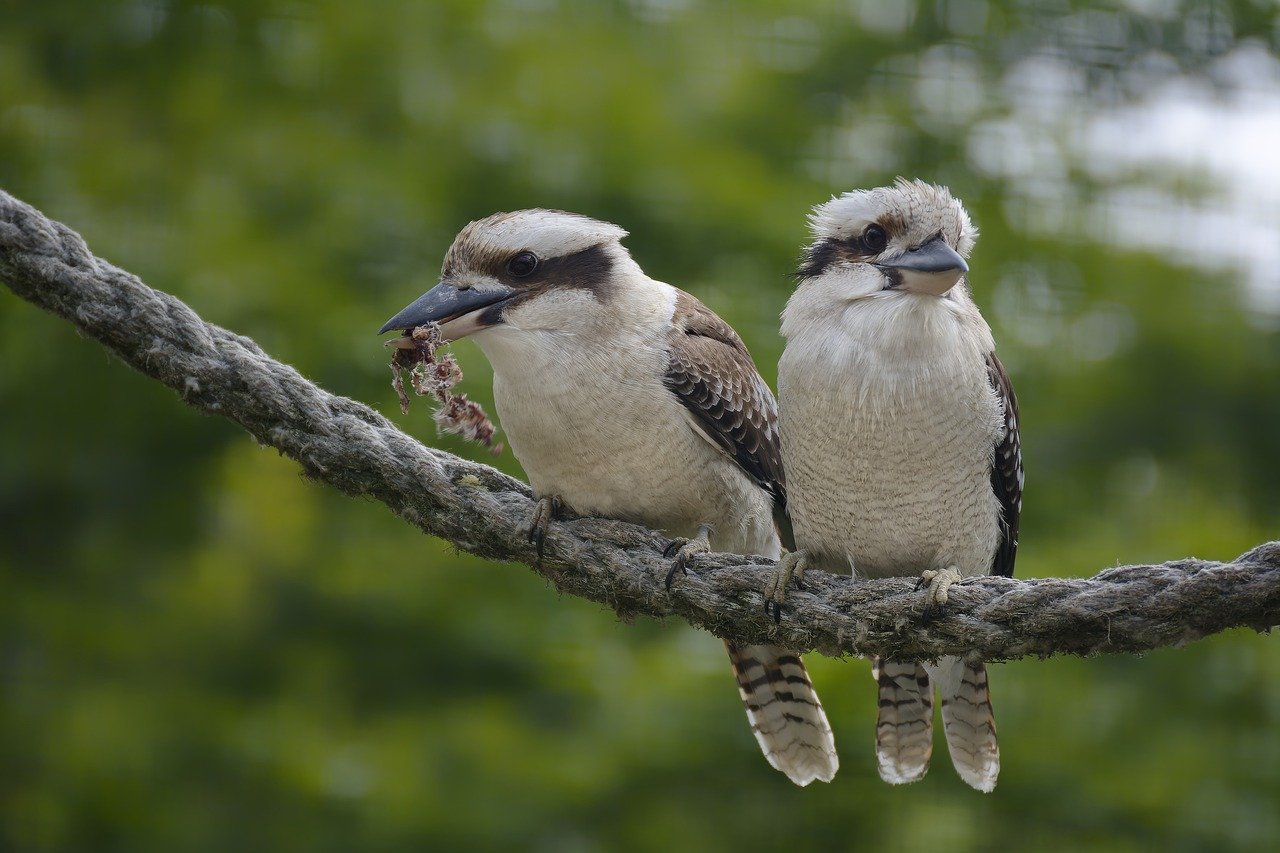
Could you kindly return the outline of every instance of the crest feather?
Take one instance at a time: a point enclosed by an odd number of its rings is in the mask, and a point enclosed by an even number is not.
[[[952,196],[948,188],[920,180],[898,177],[891,186],[847,192],[815,207],[807,220],[815,240],[846,240],[862,232],[868,225],[885,217],[895,217],[910,224],[915,229],[942,233],[961,255],[967,257],[976,241],[978,234],[961,202]]]

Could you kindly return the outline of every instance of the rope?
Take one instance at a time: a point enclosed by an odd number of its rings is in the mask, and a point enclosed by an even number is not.
[[[1280,621],[1280,541],[1261,545],[1228,564],[1193,558],[1109,569],[1090,579],[973,578],[951,587],[946,612],[924,623],[924,595],[910,578],[863,580],[811,571],[803,589],[790,591],[780,625],[765,615],[761,592],[773,568],[767,560],[726,554],[700,555],[692,572],[665,591],[667,537],[634,525],[605,519],[572,519],[551,525],[540,563],[525,533],[534,508],[528,486],[488,466],[421,445],[368,406],[327,392],[268,355],[252,340],[203,321],[190,307],[92,254],[80,235],[0,190],[0,279],[22,298],[69,321],[136,369],[173,389],[192,407],[232,419],[259,440],[298,461],[307,475],[353,496],[373,496],[416,527],[481,557],[524,563],[562,591],[606,605],[624,618],[676,616],[727,639],[839,654],[880,655],[917,660],[967,653],[988,661],[1060,654],[1133,653],[1190,642],[1235,626],[1265,631]]]

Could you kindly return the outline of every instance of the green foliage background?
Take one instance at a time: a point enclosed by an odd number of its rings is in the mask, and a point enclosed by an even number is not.
[[[1205,267],[1101,237],[1088,224],[1107,182],[1067,157],[1062,194],[1030,201],[1026,185],[981,164],[983,123],[1023,121],[1010,68],[1042,52],[1075,73],[1063,115],[1142,99],[1145,84],[1127,72],[1158,52],[1166,74],[1209,80],[1214,61],[1245,44],[1275,56],[1280,29],[1272,3],[1044,4],[947,0],[915,4],[750,2],[346,2],[339,0],[0,3],[0,186],[80,230],[98,253],[190,303],[207,319],[249,335],[329,389],[374,404],[424,441],[478,458],[483,451],[435,436],[423,405],[400,417],[375,329],[431,283],[453,234],[471,218],[528,205],[571,209],[624,224],[633,253],[650,273],[693,291],[740,329],[769,379],[782,346],[776,330],[809,207],[836,192],[910,175],[950,184],[982,228],[971,277],[1021,397],[1028,482],[1019,574],[1085,576],[1116,563],[1195,555],[1226,560],[1275,535],[1280,514],[1280,320],[1251,301],[1238,268]],[[293,465],[116,363],[66,324],[0,294],[0,849],[138,851],[486,849],[582,850],[831,848],[1272,849],[1280,834],[1280,652],[1273,638],[1237,633],[1149,656],[1016,662],[992,671],[1005,766],[994,795],[972,793],[951,772],[941,743],[926,781],[898,790],[877,781],[872,754],[874,695],[866,662],[811,659],[844,761],[835,783],[798,790],[764,764],[748,731],[719,642],[678,624],[622,624],[599,606],[561,597],[528,570],[471,559],[416,533],[373,502],[354,502],[301,479]],[[1212,203],[1212,188],[1150,168],[1123,180]],[[465,389],[489,405],[487,363],[464,341]],[[1172,241],[1197,248],[1195,221]],[[1051,213],[1061,228],[1034,227],[1036,211]]]

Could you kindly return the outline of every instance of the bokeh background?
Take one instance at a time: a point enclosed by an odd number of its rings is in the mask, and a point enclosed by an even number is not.
[[[913,175],[952,186],[982,229],[970,277],[1020,395],[1028,481],[1019,574],[1086,576],[1118,563],[1198,556],[1228,560],[1280,531],[1280,15],[1274,2],[1039,3],[996,0],[465,2],[0,0],[0,186],[83,232],[93,250],[264,346],[331,390],[372,403],[425,442],[489,461],[481,449],[436,437],[424,406],[399,415],[376,328],[431,283],[453,234],[471,218],[530,205],[571,209],[624,224],[633,253],[650,273],[694,292],[739,328],[770,381],[782,345],[776,330],[810,207],[837,192]],[[0,290],[0,849],[126,851],[514,849],[554,851],[807,849],[1274,849],[1280,838],[1280,649],[1275,638],[1237,632],[1146,656],[1016,662],[992,668],[1005,765],[997,792],[982,797],[957,781],[941,743],[924,782],[897,790],[879,783],[872,763],[874,692],[866,662],[810,659],[844,762],[835,783],[798,790],[764,764],[750,735],[719,642],[678,623],[623,624],[601,607],[561,596],[525,568],[476,560],[415,532],[384,509],[304,481],[293,464],[129,370],[60,321]],[[464,342],[465,389],[490,405],[488,364]]]

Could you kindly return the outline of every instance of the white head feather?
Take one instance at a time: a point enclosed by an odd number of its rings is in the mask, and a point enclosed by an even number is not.
[[[553,258],[572,254],[603,243],[617,242],[626,237],[628,232],[616,225],[582,215],[555,210],[541,209],[528,209],[511,212],[498,213],[470,223],[458,235],[454,246],[465,246],[471,251],[478,254],[486,252],[509,254],[525,250],[534,251],[540,258]]]
[[[844,193],[815,208],[809,217],[809,225],[815,238],[844,240],[859,234],[871,223],[889,217],[903,223],[905,228],[899,239],[917,245],[939,233],[963,257],[968,257],[979,235],[961,203],[945,187],[899,177],[892,186]]]
[[[942,299],[888,286],[890,282],[875,264],[882,259],[892,260],[940,237],[963,258],[970,254],[978,234],[962,204],[945,187],[899,178],[892,186],[848,192],[816,207],[808,220],[815,239],[803,262],[801,281],[783,313],[782,334],[793,345],[815,347],[815,356],[842,351],[834,342],[850,342],[863,352],[878,351],[887,363],[910,363],[923,354],[926,362],[941,358],[965,340],[965,347],[981,354],[993,348],[989,330],[971,297],[965,278],[961,278]],[[881,251],[868,255],[858,242],[872,223],[879,225],[888,241]]]

